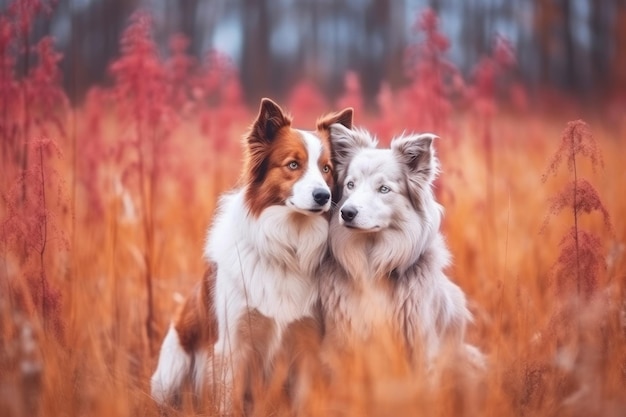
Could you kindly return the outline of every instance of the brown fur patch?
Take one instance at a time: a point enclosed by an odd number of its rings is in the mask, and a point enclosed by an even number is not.
[[[296,130],[288,128],[281,128],[274,139],[267,144],[263,152],[264,161],[259,165],[263,166],[262,172],[257,173],[257,178],[252,178],[246,193],[246,200],[250,211],[253,216],[257,216],[266,208],[273,205],[282,205],[291,194],[293,186],[304,174],[308,167],[308,154],[304,140]],[[295,170],[290,167],[291,162],[299,164]]]
[[[276,326],[274,321],[255,310],[251,310],[239,320],[237,329],[238,351],[237,369],[234,370],[233,401],[233,415],[255,415],[250,412],[253,406],[263,392],[258,390],[265,386],[269,364],[265,362],[275,335]]]
[[[247,355],[240,371],[235,392],[234,402],[242,407],[235,410],[235,415],[324,415],[318,413],[320,405],[312,394],[322,392],[328,381],[319,357],[322,341],[323,329],[321,313],[314,317],[307,317],[290,323],[284,331],[279,348],[272,361],[268,363],[268,353],[269,343],[274,335],[273,321],[254,311],[248,324],[243,320],[240,335],[252,338],[245,341],[248,348]],[[252,326],[257,326],[252,331],[248,330]]]
[[[194,288],[192,292],[187,298],[178,313],[174,321],[174,326],[178,334],[181,345],[187,353],[192,354],[199,349],[213,344],[217,341],[218,333],[218,328],[212,300],[217,270],[217,265],[211,261],[208,266],[203,278]]]

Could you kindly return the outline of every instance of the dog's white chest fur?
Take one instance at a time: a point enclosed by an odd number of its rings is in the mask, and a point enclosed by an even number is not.
[[[219,339],[215,349],[221,350],[227,338],[232,345],[238,320],[248,311],[255,309],[262,314],[274,320],[280,330],[290,322],[306,316],[312,316],[314,303],[318,295],[317,285],[313,276],[325,249],[328,231],[328,221],[321,216],[307,216],[290,211],[286,206],[272,206],[266,209],[255,219],[249,215],[245,206],[243,190],[222,198],[219,212],[205,249],[205,257],[217,263],[217,274],[215,290],[215,307],[219,325]]]

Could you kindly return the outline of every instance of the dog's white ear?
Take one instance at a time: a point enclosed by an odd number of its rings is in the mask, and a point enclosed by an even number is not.
[[[420,202],[414,199],[419,198],[420,192],[431,185],[438,171],[438,164],[433,145],[433,140],[439,137],[430,133],[423,134],[404,136],[394,139],[391,144],[391,148],[397,159],[407,167],[407,182],[411,196],[411,198],[416,206]]]
[[[398,159],[407,166],[410,173],[417,174],[425,181],[432,182],[437,172],[437,166],[433,144],[433,140],[439,137],[431,133],[424,133],[424,134],[405,136],[394,139],[391,144],[391,148]]]
[[[364,148],[375,148],[377,143],[366,131],[360,130],[352,130],[339,123],[335,123],[330,126],[330,138],[332,146],[332,157],[335,169],[338,173],[345,170],[356,152]]]

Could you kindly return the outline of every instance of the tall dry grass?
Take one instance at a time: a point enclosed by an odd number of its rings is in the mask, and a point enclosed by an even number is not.
[[[574,300],[557,291],[553,266],[559,257],[561,236],[571,227],[572,219],[565,216],[551,218],[544,233],[540,233],[553,196],[569,181],[566,175],[543,184],[541,178],[561,135],[561,122],[539,119],[526,119],[522,130],[517,119],[501,118],[494,127],[504,133],[500,142],[494,144],[494,206],[487,212],[484,185],[486,179],[480,144],[461,120],[460,136],[454,149],[442,146],[443,175],[452,194],[442,195],[446,209],[444,231],[455,260],[449,273],[467,293],[476,319],[468,337],[488,355],[489,366],[482,378],[470,379],[456,374],[456,364],[451,361],[434,389],[406,370],[385,338],[328,360],[336,377],[329,386],[313,387],[307,395],[310,408],[327,414],[378,415],[621,415],[626,406],[626,342],[624,299],[626,225],[619,214],[626,212],[626,198],[620,188],[625,175],[620,163],[623,139],[600,129],[593,132],[604,155],[605,169],[594,173],[589,166],[578,166],[595,185],[614,221],[613,232],[606,232],[602,219],[580,218],[581,222],[601,240],[605,266],[600,273],[597,293],[586,303],[571,309]],[[156,415],[158,411],[149,396],[148,381],[157,359],[150,353],[145,324],[147,310],[142,249],[142,223],[130,217],[124,195],[112,187],[100,216],[89,216],[85,199],[77,198],[75,219],[62,215],[64,228],[74,234],[70,252],[60,250],[59,243],[52,240],[46,254],[46,276],[62,295],[61,321],[65,324],[62,338],[47,329],[36,306],[28,298],[19,277],[30,261],[20,262],[4,245],[2,261],[0,380],[0,410],[2,415]],[[186,170],[193,172],[191,201],[179,198],[183,191],[175,179],[164,179],[160,186],[164,190],[155,206],[154,308],[157,339],[161,338],[179,301],[204,272],[201,255],[205,229],[210,222],[218,193],[235,184],[240,164],[237,155],[212,155],[208,162],[204,155],[211,153],[201,136],[179,131],[186,145],[177,150]],[[57,163],[58,172],[67,174],[72,167],[66,158]],[[194,414],[189,400],[175,415]],[[232,129],[233,142],[245,128],[243,124]],[[459,170],[459,175],[446,177],[448,167]],[[135,205],[138,196],[129,196]]]

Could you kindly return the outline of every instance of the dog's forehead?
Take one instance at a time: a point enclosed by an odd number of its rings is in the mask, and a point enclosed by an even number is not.
[[[363,149],[354,156],[350,164],[348,171],[348,175],[371,176],[378,174],[393,178],[397,178],[402,175],[402,171],[396,160],[393,156],[392,151],[388,149]]]
[[[309,154],[313,152],[314,153],[318,153],[322,152],[323,148],[323,144],[321,138],[313,132],[296,129],[296,130],[300,135],[304,143]]]
[[[323,135],[316,131],[311,131],[295,129],[300,133],[310,155],[312,153],[319,157],[326,156],[330,156],[330,141],[328,137]]]

